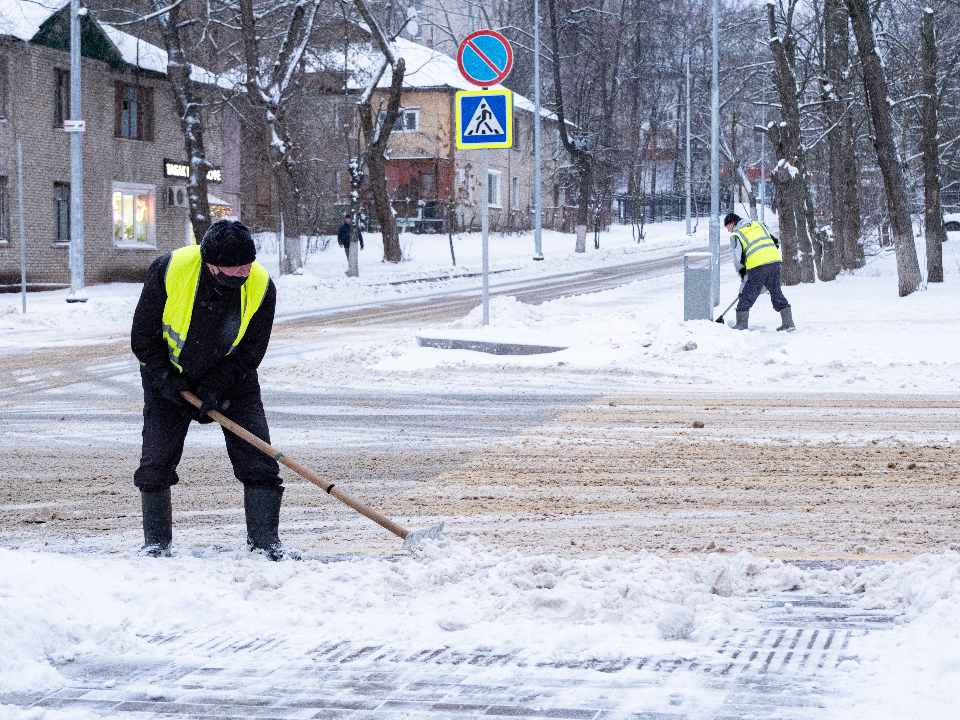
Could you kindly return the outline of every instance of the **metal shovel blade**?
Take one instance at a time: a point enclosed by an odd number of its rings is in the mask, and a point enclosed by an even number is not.
[[[438,540],[442,538],[443,523],[429,528],[408,533],[403,542],[402,550],[412,550],[419,546],[422,540],[427,539],[434,539]]]

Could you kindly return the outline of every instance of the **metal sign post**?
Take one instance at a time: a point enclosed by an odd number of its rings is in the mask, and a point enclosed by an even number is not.
[[[720,265],[720,234],[719,167],[719,26],[718,22],[719,12],[718,0],[713,0],[712,7],[712,72],[711,95],[711,205],[709,227],[709,248],[713,256],[713,280],[712,285],[714,306],[719,305]]]
[[[539,29],[539,0],[534,0],[534,103],[535,107],[534,128],[535,162],[534,196],[535,212],[535,226],[534,230],[535,250],[534,260],[543,260],[542,245],[542,199],[541,176],[541,114],[540,91],[540,69],[539,64],[540,52]]]
[[[488,90],[491,85],[501,82],[509,73],[512,66],[512,49],[508,41],[500,34],[489,30],[482,30],[468,35],[460,45],[457,58],[459,67],[465,79],[481,87],[481,91],[462,91],[457,93],[455,102],[456,128],[456,148],[461,149],[479,149],[482,153],[482,191],[481,218],[482,240],[482,323],[485,327],[489,322],[489,149],[513,147],[513,117],[512,94],[509,90]]]
[[[19,219],[20,237],[21,283],[22,305],[22,313],[26,314],[26,278],[25,245],[24,213],[23,188],[22,142],[18,139],[17,144],[18,174]]]

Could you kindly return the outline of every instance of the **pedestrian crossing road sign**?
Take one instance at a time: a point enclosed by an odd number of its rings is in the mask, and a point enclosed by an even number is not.
[[[461,91],[456,94],[456,105],[457,149],[495,149],[513,147],[513,117],[512,94],[510,90],[487,90],[485,91]]]

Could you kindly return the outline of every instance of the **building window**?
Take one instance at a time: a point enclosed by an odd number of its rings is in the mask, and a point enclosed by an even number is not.
[[[9,242],[9,207],[8,180],[8,176],[0,176],[0,243],[5,243]]]
[[[520,210],[520,181],[518,177],[511,177],[511,209],[516,210]]]
[[[501,189],[500,185],[501,175],[500,171],[489,170],[488,175],[488,203],[490,206],[499,207],[501,206]]]
[[[112,198],[113,236],[115,245],[131,247],[151,247],[155,246],[154,235],[154,207],[155,195],[154,186],[114,183]]]
[[[115,111],[116,117],[115,136],[139,140],[153,140],[153,88],[117,82],[115,87],[116,105]]]
[[[59,69],[55,69],[55,80],[54,127],[63,129],[64,121],[70,119],[70,71]]]
[[[70,241],[70,183],[54,182],[53,202],[54,220],[54,236],[53,241],[56,243],[66,243]]]
[[[415,132],[419,131],[419,108],[401,108],[392,128],[391,132]],[[378,124],[382,124],[386,116],[386,111],[380,111],[378,118]]]

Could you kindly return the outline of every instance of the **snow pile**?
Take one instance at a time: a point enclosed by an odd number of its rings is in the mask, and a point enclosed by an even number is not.
[[[536,662],[581,658],[614,659],[672,650],[667,641],[703,636],[756,607],[746,595],[787,589],[801,582],[800,572],[777,561],[756,560],[751,557],[666,560],[644,553],[628,559],[588,559],[501,553],[473,542],[429,544],[417,557],[391,562],[373,558],[327,564],[317,561],[273,564],[246,553],[222,556],[218,562],[186,556],[158,562],[150,559],[66,556],[0,550],[4,574],[0,585],[0,690],[48,689],[58,681],[52,664],[89,652],[121,652],[144,647],[143,635],[216,631],[218,635],[279,636],[286,638],[294,657],[327,642],[350,641],[383,644],[407,651],[443,647],[469,652],[493,645],[502,653],[517,653],[517,661]]]
[[[889,631],[870,635],[865,639],[858,665],[849,668],[851,675],[846,689],[852,697],[837,717],[856,719],[866,717],[891,720],[909,717],[954,717],[960,700],[960,555],[952,551],[939,556],[923,555],[908,563],[890,563],[866,569],[861,573],[849,573],[844,587],[863,594],[860,607],[903,611],[902,624]]]

